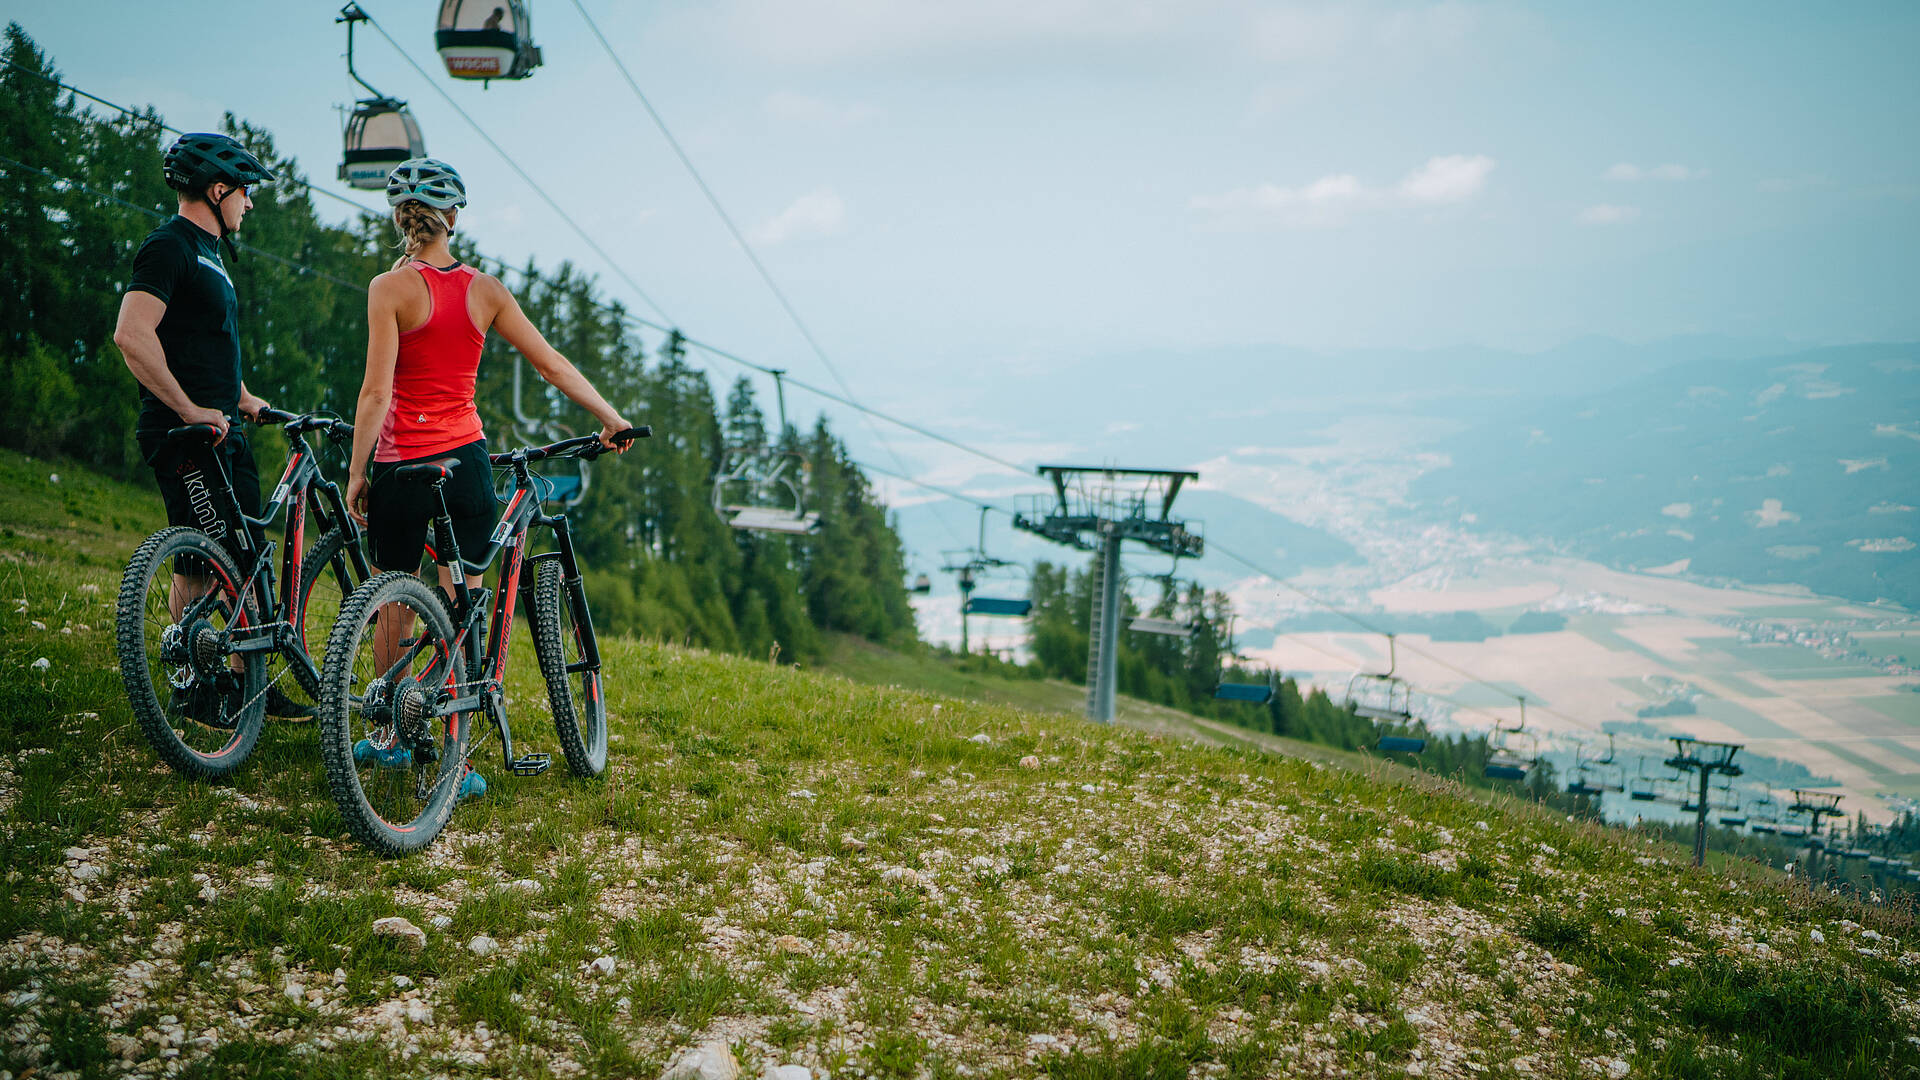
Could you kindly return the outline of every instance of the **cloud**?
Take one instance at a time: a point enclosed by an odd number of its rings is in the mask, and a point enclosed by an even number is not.
[[[1463,202],[1479,193],[1495,165],[1494,159],[1483,155],[1449,155],[1432,159],[1402,180],[1397,189],[1402,197],[1412,203],[1435,205]]]
[[[835,235],[845,227],[846,211],[844,200],[830,189],[824,188],[801,196],[780,213],[756,226],[749,234],[751,240],[758,245],[776,245],[797,237]]]
[[[1221,194],[1193,196],[1189,208],[1208,215],[1218,224],[1269,225],[1288,227],[1338,226],[1356,211],[1445,206],[1465,202],[1482,192],[1496,162],[1485,155],[1449,155],[1431,158],[1390,188],[1372,188],[1349,173],[1328,174],[1297,188],[1269,183],[1230,190]]]
[[[765,112],[776,122],[814,128],[840,129],[866,123],[880,116],[881,110],[875,106],[863,103],[841,105],[820,98],[782,89],[767,96],[764,103]]]
[[[1708,175],[1707,170],[1674,163],[1643,167],[1630,163],[1621,162],[1612,166],[1603,173],[1603,178],[1612,181],[1630,182],[1645,181],[1684,181],[1701,179]]]
[[[1640,211],[1637,207],[1609,204],[1598,204],[1581,209],[1575,216],[1576,222],[1585,225],[1607,225],[1628,223],[1638,218]]]

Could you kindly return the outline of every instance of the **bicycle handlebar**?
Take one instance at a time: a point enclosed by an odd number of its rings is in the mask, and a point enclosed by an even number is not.
[[[489,455],[491,463],[496,466],[510,465],[516,462],[530,463],[557,458],[581,458],[592,461],[607,451],[597,435],[586,435],[563,440],[543,446],[524,448]],[[651,437],[651,425],[639,425],[615,434],[612,440],[617,443],[629,443],[637,439]]]
[[[320,431],[337,440],[350,439],[354,430],[351,424],[338,418],[317,413],[297,414],[266,407],[250,419],[258,426],[282,425],[290,436],[297,436],[308,431]],[[196,436],[213,442],[220,434],[212,424],[190,424],[170,429],[166,435],[170,440]]]

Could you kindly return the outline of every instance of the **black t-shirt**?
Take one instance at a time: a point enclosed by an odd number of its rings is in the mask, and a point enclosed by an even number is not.
[[[219,409],[230,416],[237,411],[241,382],[236,293],[220,255],[217,238],[178,214],[148,235],[136,256],[127,292],[148,292],[168,305],[156,330],[170,370],[189,399],[197,406]],[[142,406],[136,430],[143,434],[181,426],[179,417],[142,385]]]

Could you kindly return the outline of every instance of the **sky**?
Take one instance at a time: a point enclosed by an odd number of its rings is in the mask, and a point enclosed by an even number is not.
[[[1685,334],[1804,344],[1920,339],[1920,63],[1920,7],[1909,3],[1779,4],[1252,3],[1241,0],[720,0],[634,4],[581,0],[860,400],[1025,461],[1095,449],[1079,432],[1111,430],[1098,416],[1055,428],[1047,418],[1077,407],[1071,392],[1039,402],[1021,390],[1032,377],[1207,384],[1209,349],[1544,349],[1595,335],[1642,343]],[[589,32],[572,0],[535,0],[532,26],[547,63],[530,80],[479,85],[447,80],[432,54],[433,5],[422,0],[364,0],[364,7],[690,334],[830,387],[833,382]],[[155,105],[177,127],[210,129],[227,109],[271,130],[314,181],[332,183],[342,107],[356,98],[330,4],[5,3],[0,14],[21,21],[74,84],[118,102]],[[413,105],[432,152],[466,173],[473,199],[461,225],[486,251],[510,260],[575,261],[636,310],[657,318],[379,35],[362,31],[356,53],[362,76]],[[837,416],[856,452],[964,484],[980,471],[947,450],[901,435],[880,448],[864,424]],[[1217,393],[1243,392],[1244,364]]]

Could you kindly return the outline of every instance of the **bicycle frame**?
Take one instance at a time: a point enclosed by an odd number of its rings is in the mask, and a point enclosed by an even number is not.
[[[509,456],[516,488],[491,535],[485,558],[477,562],[465,559],[459,551],[441,488],[435,487],[442,508],[433,525],[436,548],[446,552],[454,589],[455,654],[465,656],[467,674],[481,673],[465,682],[475,692],[446,700],[433,710],[447,719],[449,734],[459,713],[484,710],[501,738],[503,759],[509,769],[517,771],[510,724],[504,706],[504,681],[516,601],[532,587],[521,579],[526,565],[543,560],[558,560],[568,585],[579,581],[579,570],[566,514],[545,514],[527,463]],[[569,601],[580,636],[583,659],[568,666],[570,671],[596,670],[601,663],[596,640],[585,605],[573,601],[574,590],[569,590]],[[468,584],[469,576],[483,577],[497,558],[502,559],[489,615],[484,588],[476,590]],[[525,550],[533,527],[549,528],[554,534],[555,550],[528,555]],[[489,617],[484,651],[478,633],[481,617]],[[460,683],[457,670],[448,670],[448,689]]]
[[[351,563],[354,581],[365,581],[371,572],[362,548],[358,526],[347,512],[339,487],[320,473],[317,454],[306,435],[319,427],[288,424],[290,454],[282,475],[260,517],[241,512],[224,460],[208,446],[197,448],[211,459],[212,473],[219,478],[218,497],[224,500],[229,520],[241,523],[234,535],[246,576],[237,592],[254,594],[260,606],[260,619],[233,629],[230,639],[233,653],[277,650],[304,668],[302,674],[309,683],[318,679],[318,667],[305,648],[305,611],[297,609],[307,516],[311,510],[321,535],[335,526],[347,530],[342,556]],[[286,508],[281,546],[266,538],[266,532]],[[281,549],[279,588],[276,596],[272,560],[277,546]],[[205,598],[191,606],[183,621],[198,610]],[[297,611],[294,621],[286,613]]]

